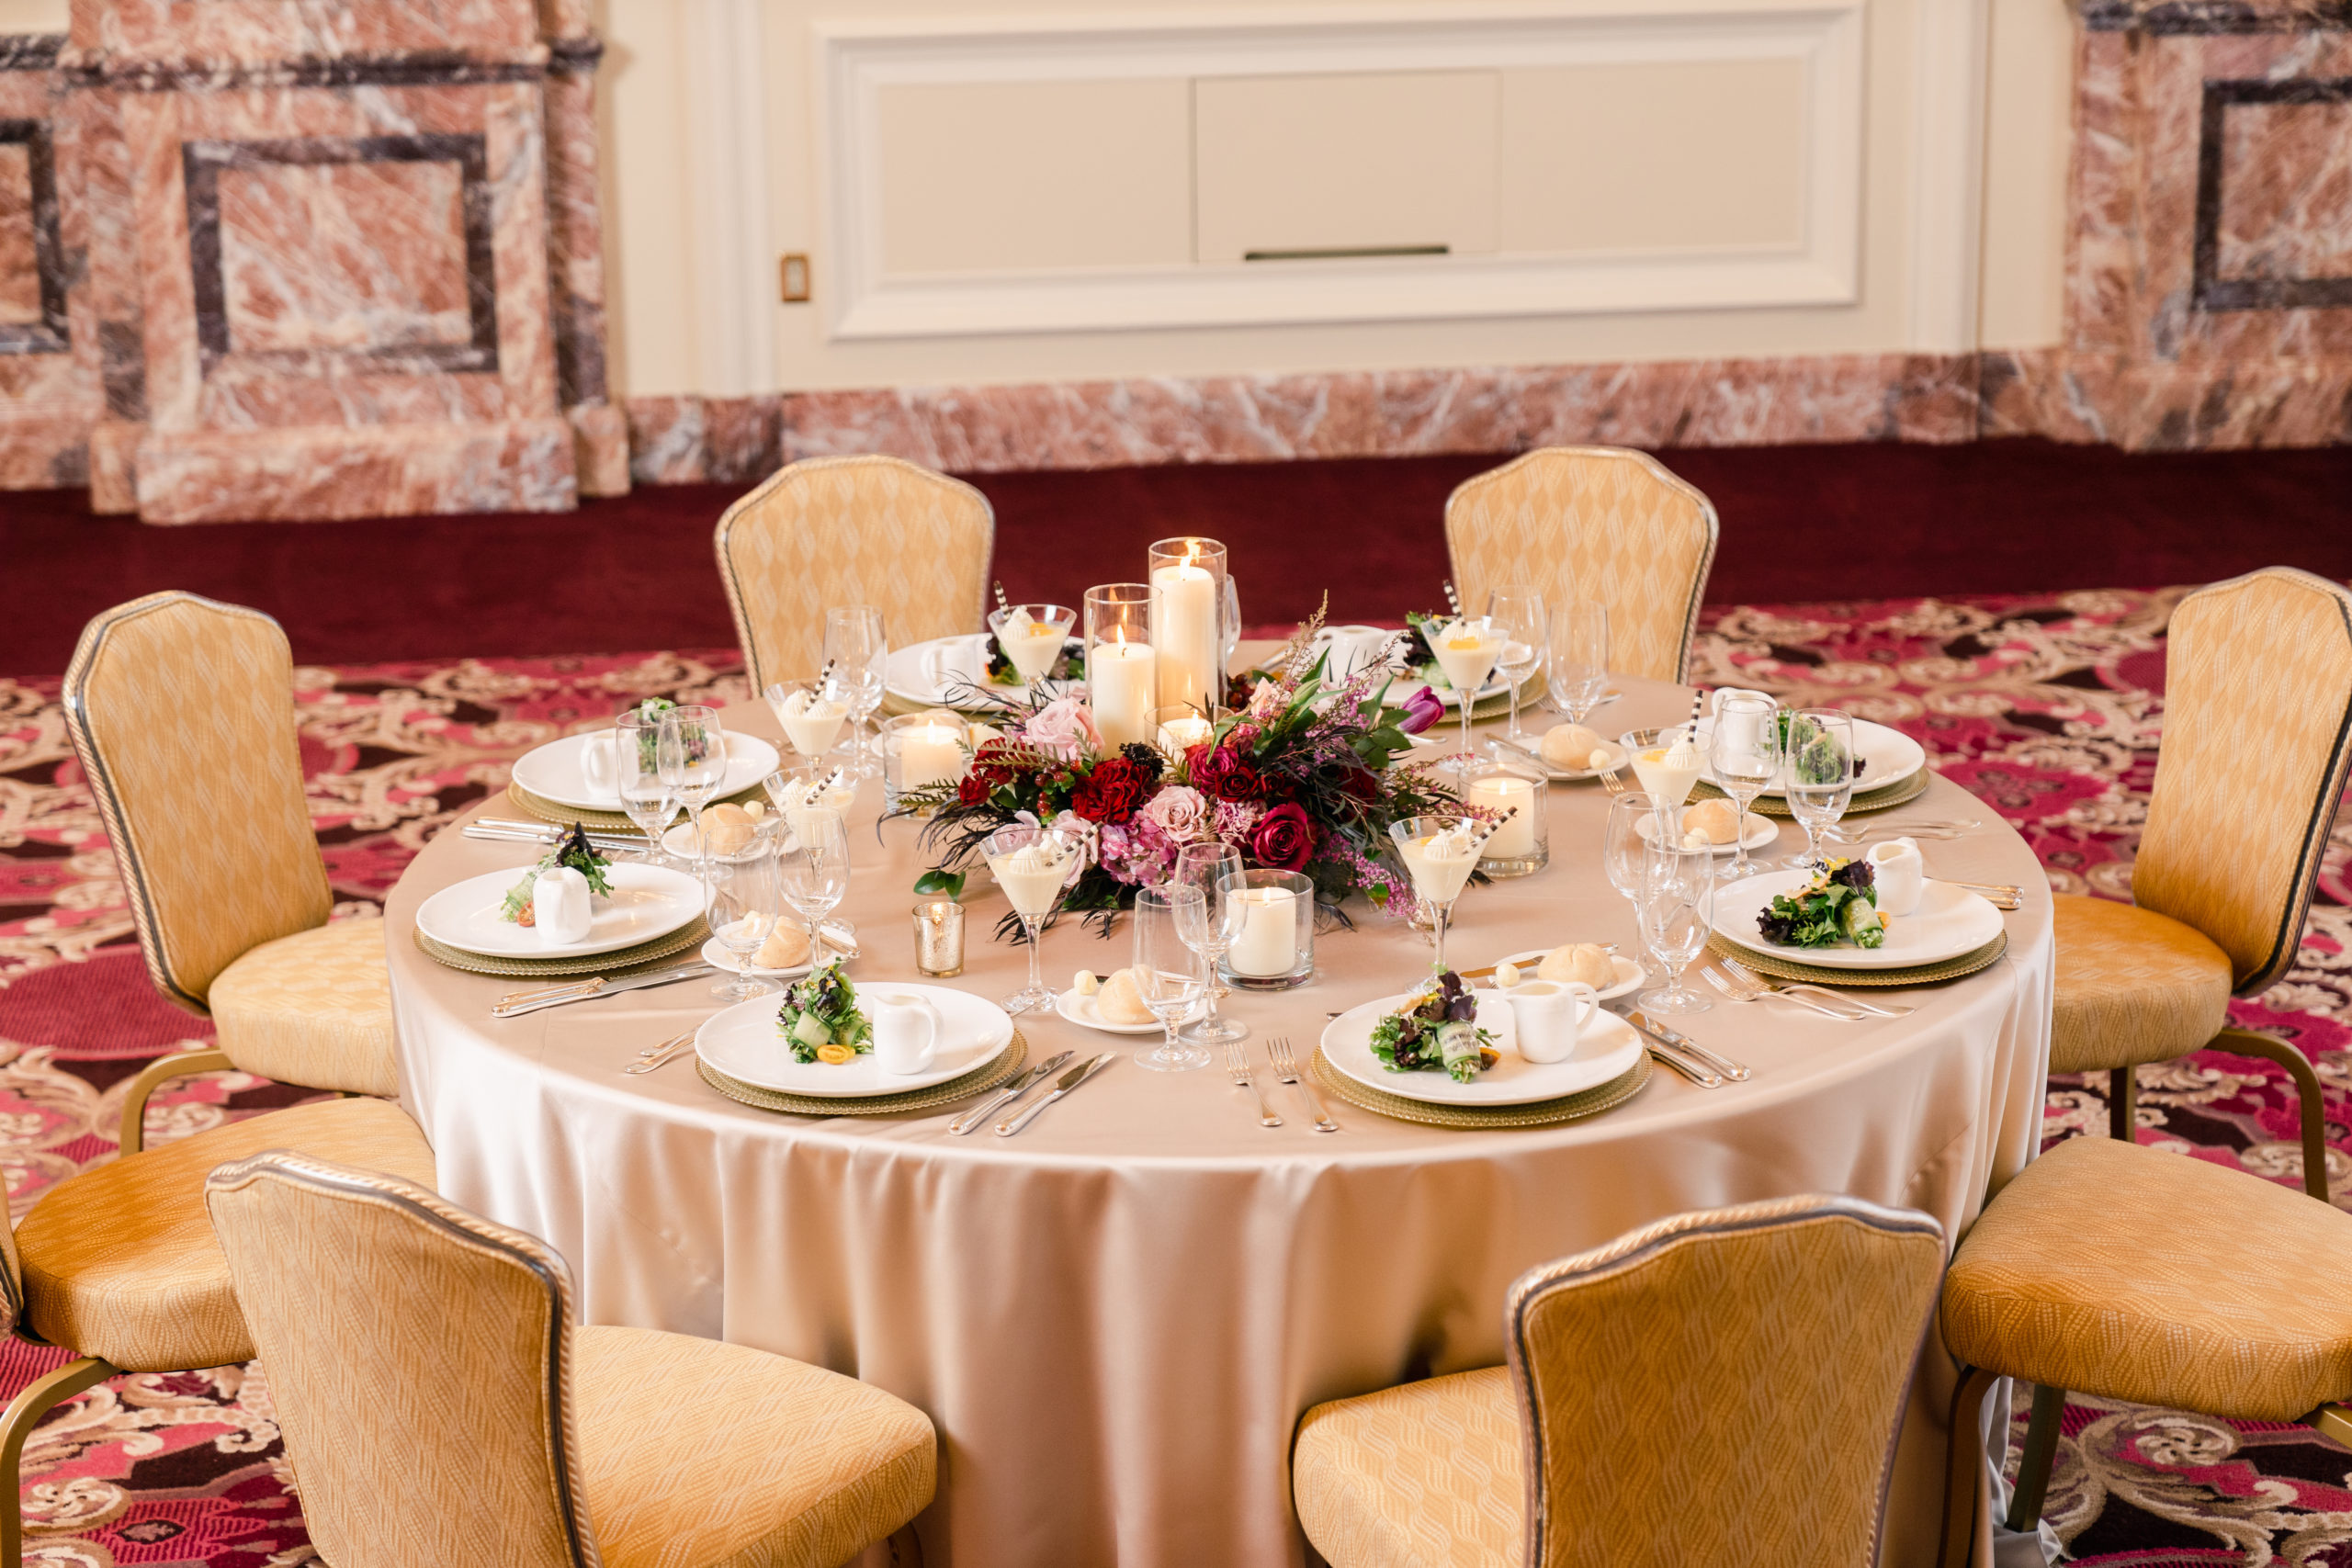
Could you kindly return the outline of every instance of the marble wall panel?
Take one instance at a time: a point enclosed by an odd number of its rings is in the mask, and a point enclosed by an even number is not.
[[[150,432],[139,446],[136,480],[141,516],[164,525],[230,521],[307,520],[485,511],[565,511],[574,504],[571,427],[555,418],[445,426],[402,425],[321,430]]]
[[[118,66],[154,61],[215,73],[222,66],[266,66],[362,57],[420,55],[444,62],[508,57],[527,58],[537,46],[537,20],[531,6],[508,0],[436,0],[435,4],[365,3],[345,0],[75,0],[73,34],[77,47],[106,52]]]
[[[44,320],[31,145],[28,141],[0,142],[0,326],[35,327]]]
[[[2346,304],[2352,304],[2352,82],[2332,99],[2300,102],[2249,103],[2233,107],[2223,121],[2217,234],[2220,277],[2290,284],[2326,279],[2342,285]]]
[[[231,352],[331,351],[373,353],[431,345],[463,346],[470,343],[465,203],[466,168],[459,161],[418,160],[253,164],[221,169],[216,186],[218,253],[223,325]]]
[[[0,488],[77,484],[86,474],[86,432],[95,412],[95,385],[75,351],[74,315],[81,304],[80,262],[86,235],[66,176],[78,154],[78,139],[58,113],[63,97],[55,63],[62,39],[0,39]]]

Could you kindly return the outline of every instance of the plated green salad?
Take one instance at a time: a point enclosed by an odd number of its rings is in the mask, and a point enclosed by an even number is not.
[[[1860,949],[1876,949],[1884,942],[1886,916],[1877,910],[1873,866],[1868,860],[1830,860],[1795,893],[1778,895],[1758,917],[1759,931],[1767,941],[1779,945],[1823,949],[1849,941]]]
[[[670,699],[659,697],[647,697],[639,704],[636,712],[641,722],[657,727],[655,729],[641,730],[639,737],[639,768],[642,773],[651,774],[658,772],[658,725],[662,716],[675,708],[677,705]]]
[[[872,1049],[870,1021],[858,1007],[854,988],[835,964],[830,964],[786,987],[778,1016],[778,1030],[790,1047],[795,1062],[805,1064],[844,1065]]]
[[[1404,1007],[1376,1022],[1370,1037],[1371,1049],[1390,1071],[1443,1070],[1457,1082],[1468,1083],[1500,1059],[1491,1032],[1476,1024],[1476,999],[1455,972],[1449,970],[1432,977],[1407,998]]]
[[[537,876],[546,872],[564,865],[582,873],[594,896],[609,897],[612,891],[606,874],[610,863],[591,845],[582,825],[575,822],[568,833],[522,876],[521,880],[504,896],[499,918],[527,928],[536,925],[533,889]]]

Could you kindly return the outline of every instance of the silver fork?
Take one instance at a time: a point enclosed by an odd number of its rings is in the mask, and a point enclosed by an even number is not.
[[[1701,972],[1712,986],[1734,1003],[1760,1003],[1769,998],[1777,998],[1793,1003],[1819,1016],[1840,1021],[1857,1022],[1865,1021],[1866,1014],[1840,1010],[1809,997],[1755,986],[1744,986],[1731,980],[1713,968],[1702,968]]]
[[[1306,1103],[1315,1115],[1315,1130],[1320,1134],[1339,1131],[1339,1124],[1330,1118],[1315,1089],[1302,1079],[1287,1036],[1270,1040],[1268,1046],[1271,1060],[1281,1082],[1297,1088]]]
[[[1237,1087],[1248,1087],[1259,1104],[1261,1126],[1270,1128],[1283,1125],[1281,1119],[1274,1111],[1255,1081],[1254,1074],[1249,1063],[1245,1043],[1236,1041],[1227,1043],[1227,1052],[1228,1072]]]
[[[1745,986],[1779,994],[1799,991],[1816,993],[1867,1013],[1888,1018],[1905,1016],[1915,1010],[1910,1005],[1881,1004],[1826,987],[1804,982],[1767,982],[1732,957],[1716,954],[1717,964],[1730,977]]]
[[[641,1075],[663,1066],[691,1047],[696,1032],[693,1028],[641,1054],[639,1060],[622,1069],[626,1074]]]
[[[1622,795],[1626,793],[1626,785],[1616,770],[1610,770],[1600,774],[1600,780],[1608,793],[1614,795]]]

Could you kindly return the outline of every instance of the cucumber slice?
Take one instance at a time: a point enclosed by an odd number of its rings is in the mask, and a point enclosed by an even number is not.
[[[792,1036],[810,1047],[820,1046],[832,1042],[832,1032],[823,1020],[814,1013],[803,1012],[791,1030]]]

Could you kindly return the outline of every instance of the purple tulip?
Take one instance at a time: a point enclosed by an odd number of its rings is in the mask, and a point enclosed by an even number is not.
[[[1443,705],[1429,686],[1424,685],[1407,697],[1403,705],[1404,716],[1396,726],[1401,732],[1410,735],[1422,733],[1435,724],[1443,714]]]

